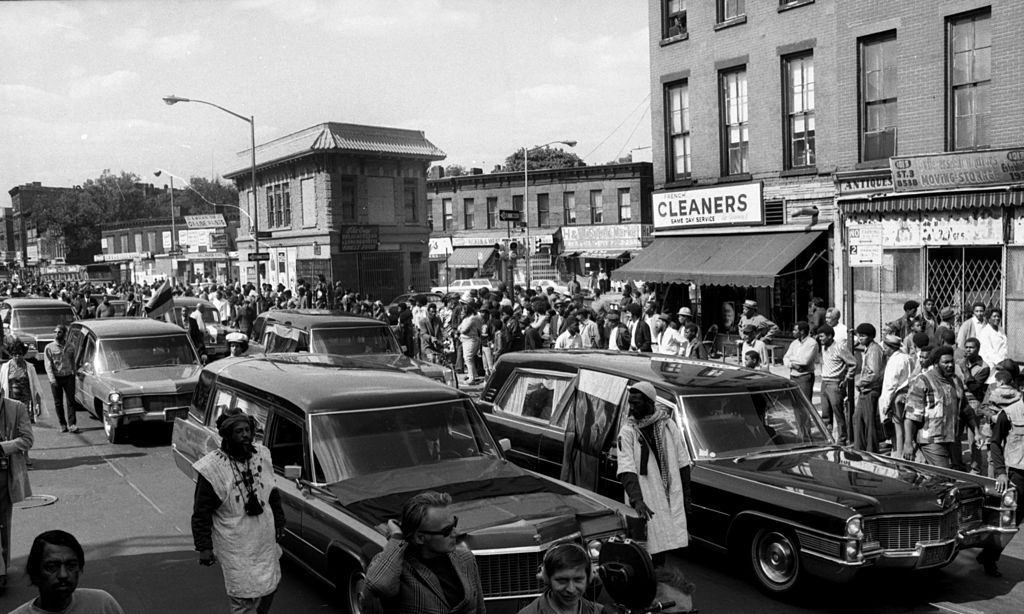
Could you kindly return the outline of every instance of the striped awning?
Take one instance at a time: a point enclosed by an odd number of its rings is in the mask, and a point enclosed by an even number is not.
[[[490,258],[494,252],[493,247],[458,247],[454,249],[446,264],[450,268],[476,268],[486,263]]]
[[[880,213],[905,213],[966,210],[1018,206],[1024,204],[1024,191],[1014,188],[1002,188],[995,190],[977,190],[934,193],[936,192],[919,192],[900,194],[875,195],[868,197],[839,198],[838,203],[845,214]]]

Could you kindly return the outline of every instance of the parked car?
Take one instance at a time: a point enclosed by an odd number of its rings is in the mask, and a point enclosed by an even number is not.
[[[196,297],[174,296],[172,309],[165,313],[163,317],[165,321],[175,324],[187,331],[189,326],[187,320],[198,305],[203,317],[204,333],[204,342],[206,353],[210,360],[226,356],[229,354],[226,338],[227,333],[231,332],[229,328],[221,324],[221,314],[210,301]]]
[[[387,520],[400,518],[402,503],[411,495],[426,489],[451,493],[464,543],[475,552],[489,612],[515,612],[542,590],[535,574],[547,548],[566,539],[586,545],[595,556],[603,539],[625,533],[625,505],[525,470],[507,462],[472,401],[464,393],[421,377],[350,358],[321,355],[276,354],[257,357],[228,358],[205,366],[187,416],[175,421],[172,448],[176,465],[194,480],[193,462],[219,446],[215,419],[229,408],[239,408],[256,418],[264,445],[270,450],[287,521],[286,534],[281,543],[285,553],[305,569],[337,589],[344,612],[360,612],[359,595],[369,560],[385,546]],[[440,453],[429,451],[439,443]]]
[[[54,340],[54,329],[61,324],[67,325],[74,321],[75,317],[70,305],[59,300],[47,298],[6,298],[0,305],[0,317],[3,323],[3,356],[7,355],[7,343],[14,338],[20,339],[27,347],[26,360],[42,361],[42,355],[46,345]]]
[[[341,311],[314,309],[285,309],[268,311],[257,316],[252,328],[251,353],[307,352],[359,357],[365,361],[374,361],[380,365],[415,373],[457,388],[458,379],[452,368],[405,356],[390,326],[385,322]]]
[[[186,333],[181,328],[168,323],[146,318],[102,318],[76,321],[69,328],[66,351],[73,357],[76,381],[75,402],[103,424],[108,440],[112,443],[124,443],[129,425],[148,422],[171,423],[176,417],[186,414],[201,368],[200,360]]]
[[[602,351],[535,352],[503,354],[483,389],[480,404],[495,436],[512,441],[507,455],[513,462],[547,475],[571,478],[579,465],[590,469],[594,477],[585,486],[609,497],[622,498],[622,488],[616,477],[616,434],[626,415],[627,387],[641,380],[654,384],[659,398],[656,405],[669,413],[683,432],[695,467],[692,476],[693,511],[688,525],[694,542],[745,559],[760,588],[770,594],[788,593],[807,575],[844,581],[865,567],[933,568],[949,564],[960,550],[990,543],[1008,543],[1016,532],[1013,522],[1016,492],[996,493],[991,479],[900,460],[838,446],[805,396],[788,379],[717,362]],[[574,443],[565,451],[567,432]]]
[[[397,315],[398,311],[398,305],[403,302],[412,307],[417,297],[422,296],[426,298],[429,304],[432,303],[439,307],[444,299],[444,295],[440,293],[430,292],[416,292],[398,295],[385,307],[389,314]]]
[[[432,293],[444,294],[452,292],[464,292],[473,289],[487,288],[491,290],[497,290],[500,284],[495,280],[484,278],[472,278],[470,279],[464,279],[454,280],[448,285],[435,286],[430,289]]]

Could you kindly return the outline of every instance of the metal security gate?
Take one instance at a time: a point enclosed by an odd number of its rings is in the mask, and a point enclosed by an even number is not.
[[[968,317],[973,303],[980,301],[990,307],[1001,307],[1003,302],[1002,273],[1002,248],[969,247],[967,248],[929,248],[928,253],[928,267],[927,296],[934,299],[937,307],[951,306],[956,314],[958,324]]]
[[[341,282],[345,288],[386,302],[403,292],[403,281],[405,277],[403,265],[403,252],[366,252],[356,253],[350,252],[336,255],[333,260],[333,279]]]

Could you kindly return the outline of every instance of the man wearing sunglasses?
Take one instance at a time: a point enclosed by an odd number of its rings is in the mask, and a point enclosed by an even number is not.
[[[400,523],[388,520],[389,539],[384,549],[371,560],[366,576],[366,586],[373,595],[380,599],[386,612],[483,614],[485,609],[479,572],[474,556],[468,549],[458,547],[458,518],[450,511],[451,499],[447,493],[425,491],[412,496],[403,506]]]

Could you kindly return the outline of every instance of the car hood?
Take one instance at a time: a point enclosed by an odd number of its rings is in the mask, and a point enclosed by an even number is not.
[[[403,371],[427,376],[436,379],[442,376],[443,372],[443,367],[428,362],[415,359],[399,354],[359,354],[352,357],[373,366],[387,367],[398,369]]]
[[[722,459],[701,463],[708,469],[819,499],[850,507],[863,515],[935,512],[950,506],[952,502],[945,496],[956,487],[962,500],[984,496],[984,490],[979,484],[950,477],[925,466],[836,446],[818,449],[766,455],[752,455],[735,459]]]
[[[473,550],[538,545],[579,533],[584,522],[590,527],[601,524],[605,530],[620,527],[616,510],[592,498],[574,492],[558,482],[524,470],[504,460],[483,457],[439,462],[362,476],[327,486],[344,507],[368,524],[381,530],[388,519],[399,519],[403,502],[418,491],[431,490],[446,492],[452,497],[454,513],[458,516],[459,532],[465,534],[464,542]],[[613,522],[600,523],[601,517]]]
[[[124,395],[155,394],[174,394],[193,390],[202,367],[198,365],[170,365],[166,366],[131,369],[127,369],[99,375],[99,379]]]
[[[55,326],[48,326],[44,327],[19,328],[15,331],[18,336],[30,337],[36,340],[40,339],[49,340],[53,340],[54,336],[54,330]]]

